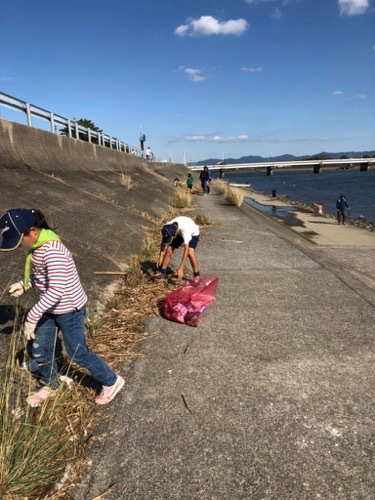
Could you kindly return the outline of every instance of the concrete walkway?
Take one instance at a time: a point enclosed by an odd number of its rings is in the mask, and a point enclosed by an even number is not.
[[[374,324],[375,314],[374,247],[340,247],[320,248],[299,237],[291,230],[248,207],[237,208],[226,205],[222,197],[212,194],[197,198],[198,210],[216,224],[203,230],[198,255],[202,272],[219,275],[220,281],[216,301],[203,314],[198,329],[154,318],[146,330],[160,333],[143,346],[148,355],[123,367],[126,388],[110,406],[103,408],[101,423],[88,455],[91,465],[84,473],[81,484],[73,491],[73,498],[88,500],[107,491],[105,498],[114,500],[249,499],[370,499],[375,497],[374,468]]]

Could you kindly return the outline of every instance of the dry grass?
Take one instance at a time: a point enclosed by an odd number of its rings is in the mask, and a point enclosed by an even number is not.
[[[214,185],[217,190],[219,194],[223,195],[227,194],[226,193],[229,188],[229,186],[227,182],[219,179],[214,181]]]
[[[242,205],[244,196],[243,195],[242,191],[240,189],[236,188],[229,187],[226,192],[225,197],[226,201],[231,205],[235,205],[235,206],[239,207]]]
[[[127,172],[125,173],[121,170],[120,181],[120,183],[126,190],[130,190],[133,186],[134,185],[131,177]]]
[[[203,214],[196,214],[194,218],[195,223],[200,226],[208,226],[212,225],[212,222],[208,217]]]
[[[53,401],[48,401],[39,408],[31,408],[25,404],[26,394],[35,388],[35,383],[30,374],[19,369],[15,362],[16,354],[22,347],[19,335],[13,332],[8,355],[8,359],[4,377],[0,389],[0,498],[40,498],[44,497],[77,457],[91,433],[92,417],[93,410],[86,391],[79,385],[73,384],[72,389],[62,383]]]
[[[192,200],[192,196],[191,195],[187,190],[188,189],[184,189],[178,188],[174,193],[170,201],[170,205],[174,208],[181,209],[186,208],[190,208]]]

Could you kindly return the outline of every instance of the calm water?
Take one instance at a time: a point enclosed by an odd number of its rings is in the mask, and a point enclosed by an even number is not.
[[[369,222],[375,222],[375,171],[361,172],[357,170],[323,170],[319,174],[315,174],[310,171],[274,171],[272,176],[268,176],[263,172],[249,172],[243,173],[225,172],[224,180],[237,183],[249,183],[255,189],[270,195],[272,189],[276,189],[278,195],[286,195],[291,198],[308,204],[317,203],[322,203],[324,212],[336,214],[336,199],[340,194],[344,194],[351,208],[350,215],[354,219],[361,215],[365,217]],[[212,176],[217,177],[215,172]]]

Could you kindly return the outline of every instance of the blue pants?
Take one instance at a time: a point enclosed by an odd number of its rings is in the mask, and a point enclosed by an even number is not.
[[[37,337],[33,340],[32,351],[32,356],[37,363],[38,372],[43,382],[48,385],[53,389],[57,388],[59,384],[57,376],[58,368],[55,354],[55,350],[57,343],[57,332],[60,328],[68,356],[79,366],[88,369],[96,380],[103,385],[110,386],[114,384],[116,380],[116,376],[114,373],[98,355],[88,349],[85,338],[85,328],[84,321],[86,310],[84,306],[81,310],[59,315],[49,313],[45,313],[39,321],[35,332]]]
[[[201,186],[204,193],[205,195],[207,192],[207,180],[202,180],[201,182]]]

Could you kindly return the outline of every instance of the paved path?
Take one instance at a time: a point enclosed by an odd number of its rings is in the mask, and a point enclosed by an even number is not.
[[[216,302],[203,314],[199,328],[188,327],[159,318],[153,319],[147,330],[160,333],[144,346],[147,356],[123,367],[127,382],[125,389],[114,402],[103,410],[103,417],[88,457],[92,464],[73,493],[73,499],[92,499],[110,487],[106,499],[148,500],[322,499],[375,499],[374,468],[374,324],[375,314],[374,247],[318,247],[282,225],[247,207],[228,207],[219,195],[197,197],[198,211],[209,217],[216,225],[203,230],[198,254],[202,271],[216,274],[220,279]]]

